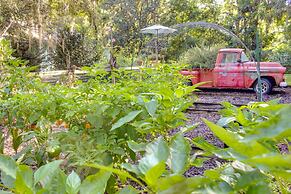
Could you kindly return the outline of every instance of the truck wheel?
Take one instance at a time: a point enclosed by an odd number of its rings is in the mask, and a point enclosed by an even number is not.
[[[262,90],[262,94],[269,94],[272,90],[273,86],[271,82],[267,79],[265,78],[261,78]],[[253,89],[256,93],[260,92],[258,90],[258,80],[257,80],[254,85]]]
[[[191,80],[189,80],[185,82],[185,85],[190,86],[194,85],[193,84]]]

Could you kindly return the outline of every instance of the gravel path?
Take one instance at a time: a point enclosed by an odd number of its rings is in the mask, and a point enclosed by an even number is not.
[[[233,104],[246,104],[252,101],[258,101],[257,98],[256,94],[251,90],[245,90],[225,89],[203,89],[199,92],[196,92],[197,98],[198,96],[197,102],[206,102],[219,103],[225,101],[229,102]],[[291,87],[287,87],[289,88],[274,88],[272,93],[268,95],[264,95],[263,98],[264,101],[267,101],[275,99],[281,98],[280,103],[291,103]]]

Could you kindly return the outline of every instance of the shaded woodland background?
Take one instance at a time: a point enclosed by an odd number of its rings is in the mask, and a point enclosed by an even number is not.
[[[14,56],[27,60],[29,65],[38,66],[42,69],[65,69],[69,66],[74,65],[79,67],[88,66],[106,61],[106,51],[111,50],[117,58],[119,65],[127,66],[138,58],[148,57],[152,54],[154,37],[140,34],[141,29],[150,25],[157,24],[168,26],[188,22],[203,21],[216,23],[232,31],[241,38],[250,49],[255,50],[255,34],[259,31],[262,42],[263,56],[264,60],[280,61],[284,66],[291,66],[291,0],[226,0],[222,3],[212,0],[128,0],[4,0],[0,0],[0,28],[2,32],[9,27],[4,36],[11,40],[12,46],[15,50]],[[236,41],[214,30],[200,29],[187,30],[161,39],[159,47],[161,53],[167,62],[179,60],[187,50],[193,47],[202,45],[206,46],[221,45],[228,47],[241,47]]]

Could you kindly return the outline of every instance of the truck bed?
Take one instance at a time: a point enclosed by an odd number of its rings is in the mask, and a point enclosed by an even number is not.
[[[194,85],[195,84],[201,82],[209,82],[200,86],[202,88],[206,88],[213,87],[213,69],[199,68],[196,69],[188,70],[182,70],[181,73],[182,74],[190,77],[190,79]]]

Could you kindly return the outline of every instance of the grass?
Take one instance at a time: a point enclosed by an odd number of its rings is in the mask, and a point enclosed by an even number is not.
[[[290,85],[291,87],[291,74],[286,74],[285,77],[286,77],[286,81],[289,87]]]

